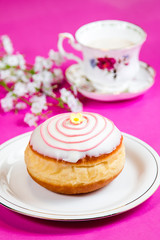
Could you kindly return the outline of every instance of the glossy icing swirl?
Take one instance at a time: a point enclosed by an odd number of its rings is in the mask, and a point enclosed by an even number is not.
[[[36,128],[33,132],[30,140],[30,144],[35,151],[46,156],[70,162],[76,162],[87,155],[90,156],[97,156],[108,153],[112,152],[120,143],[121,138],[121,134],[119,130],[115,126],[112,121],[100,115],[95,113],[91,113],[83,112],[84,121],[77,125],[73,124],[70,120],[70,113],[60,114],[53,117],[44,122],[43,124]]]

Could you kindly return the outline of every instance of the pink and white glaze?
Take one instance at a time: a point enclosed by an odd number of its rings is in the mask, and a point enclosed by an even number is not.
[[[113,122],[106,118],[98,114],[94,113],[83,112],[83,116],[84,120],[79,124],[75,124],[70,121],[70,113],[66,113],[57,115],[47,120],[33,131],[30,141],[30,144],[34,150],[41,154],[52,158],[61,159],[65,161],[74,163],[87,155],[91,157],[93,156],[97,157],[103,154],[111,153],[120,143],[121,139],[121,133],[116,127]]]

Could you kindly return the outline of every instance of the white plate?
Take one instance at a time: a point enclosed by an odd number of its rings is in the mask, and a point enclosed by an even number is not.
[[[143,202],[153,194],[160,184],[160,160],[158,155],[150,146],[138,139],[128,134],[124,134],[124,138],[126,149],[126,163],[124,168],[120,175],[115,180],[105,187],[92,193],[82,195],[72,196],[57,194],[49,191],[39,185],[31,179],[26,170],[24,159],[24,151],[30,137],[30,133],[26,133],[10,140],[7,142],[1,145],[0,158],[0,203],[6,207],[22,214],[44,219],[57,220],[88,220],[111,216],[124,212],[135,207]]]
[[[74,85],[81,94],[86,97],[92,99],[100,101],[117,101],[131,99],[141,95],[151,88],[154,83],[155,72],[154,69],[147,64],[143,62],[140,62],[140,67],[139,71],[134,79],[131,80],[128,87],[125,91],[118,92],[118,91],[110,93],[101,92],[96,90],[93,86],[91,82],[85,76],[79,64],[74,64],[72,65],[67,69],[65,74],[68,82],[70,83],[68,84]]]

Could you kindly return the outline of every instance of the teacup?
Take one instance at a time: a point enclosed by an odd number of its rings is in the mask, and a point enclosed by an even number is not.
[[[143,29],[138,26],[134,24],[122,21],[116,20],[104,20],[90,23],[83,26],[78,29],[75,34],[75,38],[69,33],[63,33],[59,34],[58,48],[61,54],[69,59],[73,59],[79,63],[85,75],[92,83],[96,90],[108,92],[112,93],[117,92],[125,91],[129,85],[130,81],[135,77],[138,72],[140,66],[139,61],[139,53],[143,43],[146,39],[146,34]],[[74,49],[82,51],[83,56],[83,60],[76,56],[72,53],[68,53],[64,50],[63,45],[63,39],[68,38],[71,45]],[[76,38],[77,44],[75,41]]]

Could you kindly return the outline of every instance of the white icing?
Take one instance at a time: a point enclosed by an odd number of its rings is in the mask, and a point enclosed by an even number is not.
[[[105,118],[98,114],[94,113],[88,113],[84,112],[82,116],[86,117],[84,121],[79,125],[75,125],[68,120],[70,117],[70,113],[68,113],[57,115],[49,119],[35,129],[32,134],[30,141],[30,144],[34,150],[41,154],[52,158],[61,159],[65,161],[74,163],[81,159],[87,155],[91,157],[93,156],[97,157],[103,154],[111,153],[120,143],[121,139],[121,134],[120,132],[111,121]],[[62,124],[65,120],[67,128]],[[56,129],[56,123],[59,130]],[[88,118],[89,122],[87,125],[87,119]],[[95,122],[97,117],[97,123]]]

